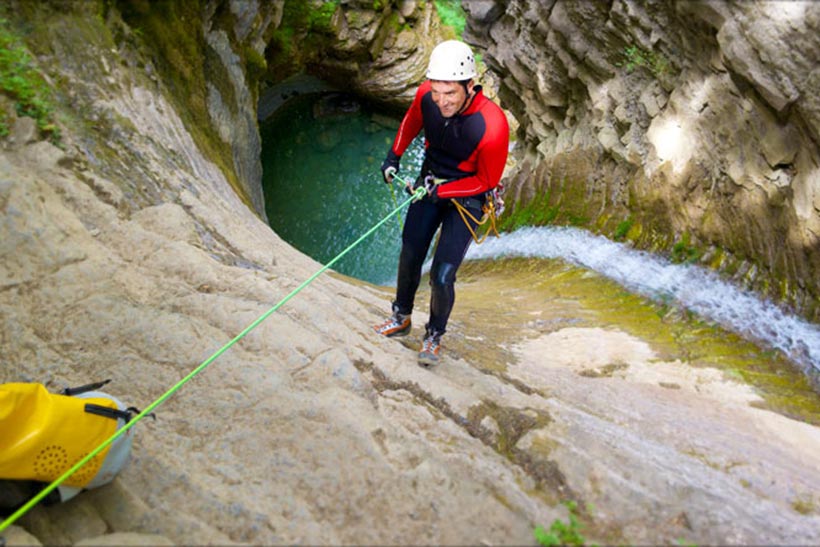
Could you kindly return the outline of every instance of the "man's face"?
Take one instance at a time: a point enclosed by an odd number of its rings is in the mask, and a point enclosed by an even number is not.
[[[447,81],[431,80],[431,86],[432,98],[434,102],[438,107],[442,115],[446,118],[454,116],[464,104],[468,92],[472,90],[473,82],[471,81],[467,84],[468,90],[458,82],[454,81]]]

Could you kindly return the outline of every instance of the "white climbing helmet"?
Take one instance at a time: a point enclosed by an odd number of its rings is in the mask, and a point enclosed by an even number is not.
[[[426,74],[427,79],[446,81],[459,81],[468,80],[477,76],[475,58],[469,45],[457,40],[448,40],[437,45],[432,52]]]

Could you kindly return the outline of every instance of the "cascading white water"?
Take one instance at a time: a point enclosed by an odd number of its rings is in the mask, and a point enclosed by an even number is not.
[[[654,299],[677,304],[734,332],[743,337],[780,350],[810,374],[820,374],[820,327],[784,312],[774,304],[719,278],[714,272],[696,265],[673,264],[662,258],[607,239],[576,228],[558,227],[521,228],[498,238],[490,238],[481,246],[472,245],[466,256],[467,260],[500,257],[529,257],[562,259],[568,262],[597,272],[615,281],[636,293]]]

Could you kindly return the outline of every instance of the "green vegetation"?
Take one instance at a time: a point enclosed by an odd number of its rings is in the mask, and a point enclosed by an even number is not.
[[[616,241],[623,241],[627,236],[630,230],[634,224],[634,220],[631,215],[628,218],[618,224],[615,229],[613,235],[613,239]]]
[[[690,244],[690,237],[688,233],[684,233],[681,240],[675,243],[672,248],[671,260],[676,263],[686,263],[690,264],[696,262],[700,259],[701,253],[696,247]]]
[[[258,82],[263,78],[267,70],[267,63],[265,57],[254,49],[249,47],[245,49],[245,54],[247,70],[249,80],[253,82]]]
[[[590,222],[590,218],[585,215],[581,215],[570,212],[567,212],[566,217],[568,222],[571,226],[582,227],[586,225]]]
[[[631,72],[637,68],[641,67],[645,68],[658,79],[659,79],[670,71],[670,63],[665,57],[652,51],[648,51],[638,46],[633,45],[624,48],[621,61],[616,63],[617,66],[625,68],[627,72]]]
[[[462,37],[466,23],[466,16],[461,4],[461,0],[435,0],[434,4],[441,20],[444,25],[453,29],[457,37]]]
[[[452,38],[460,39],[464,32],[466,24],[466,15],[462,6],[461,0],[435,0],[434,5],[444,28],[452,30]],[[476,51],[475,56],[477,70],[479,75],[487,71],[483,61],[482,55]]]
[[[303,0],[287,0],[284,6],[282,20],[280,27],[307,33],[308,34],[318,32],[322,33],[331,31],[331,19],[339,4],[340,0],[328,0],[317,2],[311,2]],[[374,2],[374,9],[380,9],[375,6],[381,2]]]
[[[516,203],[505,211],[499,220],[498,225],[499,230],[512,231],[525,226],[540,226],[552,224],[558,224],[576,226],[587,226],[590,222],[589,209],[591,202],[585,195],[586,190],[583,184],[573,184],[565,178],[551,182],[548,189],[539,188],[534,197],[525,203]]]
[[[9,28],[8,20],[0,18],[0,90],[11,99],[18,116],[28,116],[35,120],[40,131],[57,144],[60,139],[59,130],[54,122],[52,105],[50,101],[51,90],[36,68],[21,41]],[[0,107],[0,138],[8,135],[10,127],[8,113]]]
[[[540,526],[536,527],[533,533],[536,539],[540,545],[549,547],[563,545],[581,546],[586,545],[586,540],[581,533],[581,525],[578,520],[577,513],[577,503],[573,501],[568,501],[563,503],[569,511],[568,522],[564,522],[559,519],[554,520],[548,531]]]
[[[507,211],[499,220],[498,226],[499,230],[508,231],[514,231],[519,228],[526,226],[538,226],[550,224],[557,218],[559,211],[559,206],[550,206],[550,199],[551,193],[548,189],[547,191],[539,191],[532,200],[523,205],[516,204]]]
[[[303,69],[311,60],[325,49],[323,43],[332,32],[331,25],[332,17],[339,5],[340,0],[287,0],[284,4],[281,23],[271,37],[268,47],[268,76],[272,75],[278,79],[282,79]],[[378,0],[373,3],[374,10],[381,10],[383,2]]]
[[[317,31],[321,32],[330,30],[332,17],[339,3],[339,0],[330,0],[323,3],[319,8],[310,10],[308,12],[307,25],[308,23],[307,30],[310,32]]]

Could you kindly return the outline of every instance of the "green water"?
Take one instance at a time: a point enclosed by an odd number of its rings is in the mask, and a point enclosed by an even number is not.
[[[396,187],[394,196],[380,174],[380,166],[392,142],[400,120],[381,113],[369,106],[336,94],[310,94],[292,98],[275,112],[261,127],[262,143],[263,185],[266,202],[266,211],[271,227],[285,240],[304,253],[325,264],[403,202],[408,196]],[[403,211],[336,263],[334,270],[369,282],[386,285],[394,284],[400,246],[400,228],[405,216]],[[423,150],[418,138],[402,158],[400,174],[413,178],[420,168]]]

